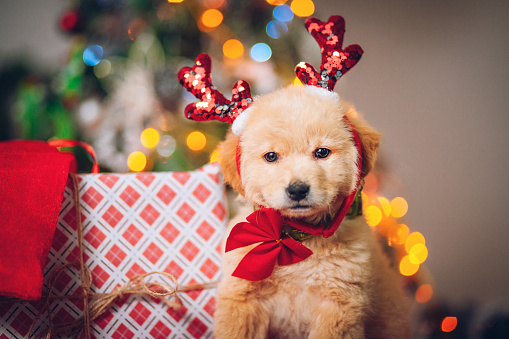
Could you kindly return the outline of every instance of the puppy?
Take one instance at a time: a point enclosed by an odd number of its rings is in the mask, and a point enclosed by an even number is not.
[[[217,339],[230,338],[410,338],[409,303],[400,285],[398,273],[389,267],[388,259],[384,255],[374,234],[362,217],[350,218],[346,217],[335,232],[327,237],[318,235],[304,238],[300,243],[313,252],[309,257],[291,265],[276,265],[269,277],[256,281],[231,276],[241,261],[257,244],[226,251],[223,257],[224,276],[218,288],[214,330]],[[275,209],[283,218],[304,222],[316,228],[327,227],[341,207],[344,200],[356,190],[359,178],[367,175],[374,165],[380,136],[346,104],[341,102],[335,93],[310,86],[290,86],[272,93],[257,97],[250,109],[240,137],[230,132],[219,148],[219,156],[225,180],[230,185],[254,206]],[[230,220],[230,229],[252,212],[252,208]],[[356,131],[359,140],[352,137],[352,130]],[[358,158],[362,158],[362,168],[358,167]]]

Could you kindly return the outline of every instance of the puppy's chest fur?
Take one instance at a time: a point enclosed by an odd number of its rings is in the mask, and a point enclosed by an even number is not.
[[[326,239],[322,237],[314,237],[302,243],[313,251],[313,255],[305,260],[289,266],[277,266],[267,282],[274,287],[266,289],[266,293],[260,293],[260,301],[268,310],[271,315],[269,325],[271,336],[281,338],[297,338],[301,335],[306,336],[321,307],[326,307],[328,303],[354,305],[363,311],[369,302],[369,286],[374,242],[371,231],[361,219],[353,221],[345,221],[335,235]]]

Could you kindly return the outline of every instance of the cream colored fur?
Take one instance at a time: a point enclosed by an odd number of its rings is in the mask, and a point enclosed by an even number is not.
[[[224,277],[218,288],[214,330],[216,339],[237,338],[410,338],[409,304],[400,285],[397,272],[390,268],[370,227],[361,216],[353,220],[344,220],[334,235],[328,238],[314,237],[302,243],[313,251],[313,255],[301,262],[286,266],[277,266],[270,277],[261,281],[253,282],[230,276],[241,259],[255,245],[226,253],[223,257]],[[379,142],[379,134],[375,132],[351,109],[341,104],[332,96],[323,96],[303,88],[291,86],[256,99],[241,135],[241,180],[237,173],[235,159],[238,137],[230,133],[220,147],[220,157],[226,181],[249,201],[260,206],[275,208],[287,217],[300,219],[317,224],[333,215],[343,199],[354,189],[358,170],[356,165],[357,153],[348,124],[342,116],[346,115],[359,134],[364,162],[361,173],[364,177],[373,166]],[[296,207],[296,202],[288,198],[285,190],[292,182],[306,182],[311,187],[308,196],[298,203],[307,207]],[[317,148],[330,148],[331,154],[325,159],[315,158],[314,153]],[[253,211],[243,209],[230,223],[230,229]],[[263,157],[266,152],[276,152],[280,158],[270,164]]]

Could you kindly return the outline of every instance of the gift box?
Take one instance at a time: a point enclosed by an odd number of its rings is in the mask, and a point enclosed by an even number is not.
[[[52,272],[71,262],[79,262],[78,226],[75,201],[79,198],[83,244],[83,261],[92,274],[91,293],[109,293],[122,286],[135,276],[152,272],[162,272],[173,275],[180,286],[213,282],[220,279],[221,241],[226,229],[227,207],[219,166],[210,163],[196,171],[184,172],[110,174],[81,174],[75,176],[80,191],[75,195],[72,180],[68,180],[58,221],[45,270],[44,285],[46,289],[51,288],[49,278]],[[114,302],[110,308],[90,324],[90,337],[101,338],[210,338],[215,306],[215,289],[208,288],[178,293],[184,306],[178,311],[159,300],[146,295],[127,295]],[[16,299],[7,302],[0,300],[0,338],[26,338],[33,323],[32,333],[41,334],[49,327],[49,319],[41,301],[23,301]],[[52,298],[49,307],[51,317],[55,322],[72,321],[83,316],[84,299],[71,297],[81,294],[82,283],[79,268],[66,266],[56,280],[50,294]]]

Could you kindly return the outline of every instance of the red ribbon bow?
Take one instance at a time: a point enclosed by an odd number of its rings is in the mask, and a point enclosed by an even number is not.
[[[258,243],[260,243],[245,255],[231,275],[251,281],[258,281],[269,277],[274,269],[276,262],[280,265],[290,265],[301,261],[310,256],[313,252],[296,240],[283,233],[283,217],[276,210],[268,208],[263,208],[256,211],[246,218],[247,222],[241,222],[234,226],[227,240],[226,245],[225,252]]]

